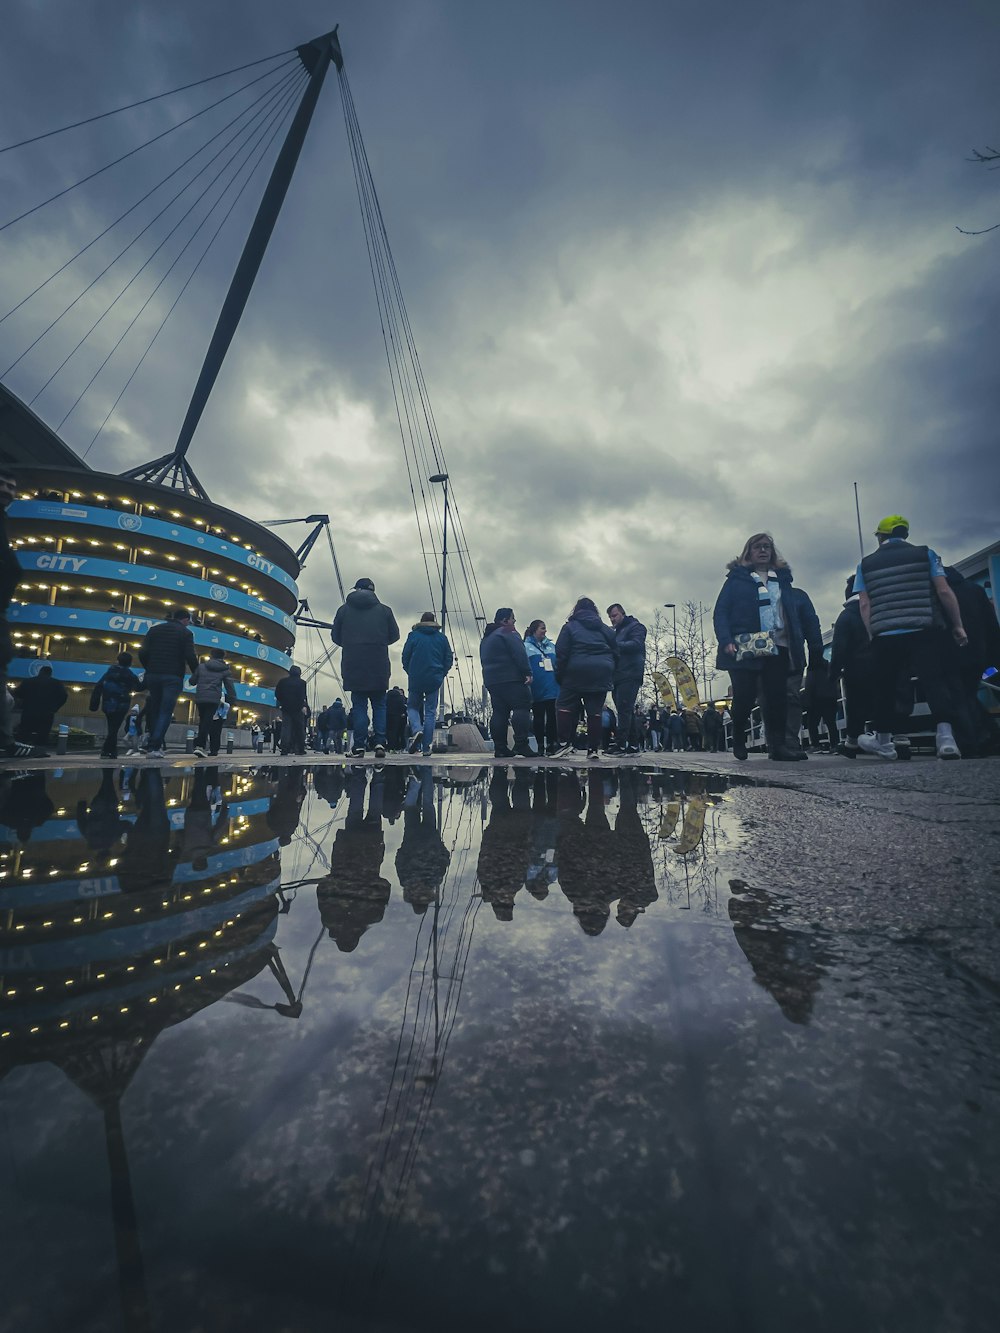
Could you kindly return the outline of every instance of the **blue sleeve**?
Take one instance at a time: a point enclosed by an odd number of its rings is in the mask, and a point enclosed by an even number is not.
[[[729,614],[728,600],[729,582],[723,585],[718,597],[713,613],[713,627],[715,631],[717,642],[720,648],[732,641],[732,635]]]
[[[854,593],[858,593],[866,590],[860,562],[856,569],[854,583]]]
[[[944,571],[943,562],[940,556],[932,549],[928,547],[928,552],[931,578],[940,577],[944,577]]]

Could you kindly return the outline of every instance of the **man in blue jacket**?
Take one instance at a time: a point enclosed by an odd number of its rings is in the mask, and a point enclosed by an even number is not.
[[[638,753],[639,747],[633,743],[632,733],[636,699],[642,684],[645,662],[645,643],[648,629],[635,618],[627,614],[619,602],[607,607],[607,613],[614,627],[619,656],[615,670],[612,693],[618,720],[615,750],[628,754]]]
[[[431,755],[439,695],[444,679],[453,664],[453,651],[432,610],[422,614],[420,621],[412,627],[402,651],[402,664],[408,675],[408,715],[413,735],[409,747],[409,753],[416,753],[419,748],[424,756]]]

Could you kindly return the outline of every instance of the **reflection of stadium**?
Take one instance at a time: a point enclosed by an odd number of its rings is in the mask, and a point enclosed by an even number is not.
[[[199,656],[222,646],[233,667],[242,720],[274,704],[273,686],[288,668],[296,627],[298,564],[292,551],[267,529],[205,500],[148,483],[83,470],[39,467],[17,469],[21,498],[8,510],[8,531],[25,575],[8,616],[17,653],[7,672],[13,682],[37,672],[39,659],[46,659],[72,695],[64,713],[84,715],[90,688],[120,651],[135,651],[150,623],[165,618],[176,606],[190,607],[196,621],[192,628]]]

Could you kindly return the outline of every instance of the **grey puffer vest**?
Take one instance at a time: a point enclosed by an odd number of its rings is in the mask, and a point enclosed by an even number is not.
[[[894,630],[918,630],[936,627],[943,623],[930,574],[928,548],[903,541],[882,544],[878,550],[862,559],[861,568],[870,603],[870,627],[873,637]]]

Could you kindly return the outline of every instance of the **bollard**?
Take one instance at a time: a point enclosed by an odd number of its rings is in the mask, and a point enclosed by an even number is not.
[[[194,745],[195,733],[193,729],[188,729],[186,733],[185,744],[185,753],[189,754],[193,753]]]
[[[60,724],[58,728],[57,746],[56,751],[58,755],[64,755],[67,753],[69,733],[69,726],[66,724]]]
[[[227,732],[226,751],[227,754],[232,754],[234,751],[234,734],[231,730]]]

